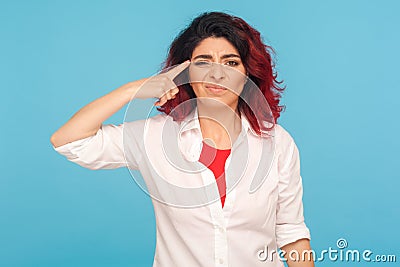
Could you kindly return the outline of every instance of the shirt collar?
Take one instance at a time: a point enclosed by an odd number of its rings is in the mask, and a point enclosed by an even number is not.
[[[189,115],[185,117],[185,119],[181,121],[180,125],[179,134],[181,135],[186,132],[195,129],[200,130],[200,126],[198,118],[198,113],[197,108],[194,108],[194,109]]]
[[[198,117],[198,113],[197,106],[185,119],[181,121],[180,125],[179,134],[181,135],[186,132],[192,130],[196,130],[200,131],[200,125]],[[241,112],[241,116],[242,130],[246,133],[250,130],[251,133],[256,136],[259,136],[254,130],[251,126],[250,123],[243,112]]]

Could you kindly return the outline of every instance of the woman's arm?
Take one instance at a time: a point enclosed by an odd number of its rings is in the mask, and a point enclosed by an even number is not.
[[[58,147],[71,142],[95,135],[100,128],[103,122],[119,110],[133,98],[150,98],[155,97],[160,99],[155,105],[162,105],[174,96],[178,91],[172,80],[189,65],[189,62],[185,62],[165,73],[152,77],[130,82],[99,98],[90,103],[82,108],[76,113],[61,127],[51,136],[50,140],[54,147]]]
[[[281,250],[284,251],[284,257],[289,267],[314,267],[314,263],[313,256],[314,256],[311,251],[310,243],[308,239],[301,239],[291,243],[290,243],[282,247]]]
[[[65,144],[94,135],[99,129],[103,121],[104,121],[128,103],[135,92],[140,85],[140,81],[136,81],[128,83],[109,93],[95,100],[82,108],[76,113],[61,127],[51,136],[50,140],[54,147],[58,147]]]
[[[302,198],[303,194],[302,179],[300,173],[300,160],[298,148],[289,133],[280,126],[277,126],[276,131],[277,140],[275,141],[280,145],[278,161],[279,171],[279,185],[278,183],[279,192],[277,208],[276,233],[277,239],[277,243],[284,253],[283,255],[286,259],[289,267],[314,267],[313,258],[307,260],[310,252],[310,233],[308,228],[305,223],[303,213],[303,205]],[[303,261],[303,253],[305,257]]]

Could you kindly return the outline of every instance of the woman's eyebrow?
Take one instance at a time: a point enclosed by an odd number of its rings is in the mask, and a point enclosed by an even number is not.
[[[221,59],[223,59],[235,57],[240,59],[240,56],[237,54],[226,54],[222,56],[221,55]]]
[[[199,54],[201,55],[198,55],[192,59],[194,60],[199,58],[206,59],[210,59],[214,58],[210,55],[204,54]]]
[[[211,59],[213,58],[212,55],[206,54],[200,54],[193,58],[193,60],[200,58],[205,59]],[[221,55],[221,59],[231,58],[233,57],[241,59],[239,58],[241,57],[237,54],[232,54],[233,53],[229,54],[226,54],[222,56]]]

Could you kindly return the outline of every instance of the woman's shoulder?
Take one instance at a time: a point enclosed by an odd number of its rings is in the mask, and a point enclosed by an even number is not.
[[[277,147],[284,149],[294,144],[294,139],[290,133],[286,128],[279,124],[275,124],[274,129],[275,133],[274,131],[275,140]]]
[[[276,123],[274,126],[275,134],[277,137],[286,138],[284,139],[290,138],[288,139],[292,138],[292,136],[286,128],[280,124]]]

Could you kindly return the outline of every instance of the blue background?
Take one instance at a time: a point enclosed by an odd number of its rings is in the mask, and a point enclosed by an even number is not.
[[[398,68],[400,40],[398,29],[400,22],[398,1],[231,1],[151,1],[138,3],[134,1],[1,1],[0,10],[1,131],[0,174],[0,266],[75,266],[96,267],[151,266],[155,245],[155,220],[150,199],[135,183],[126,169],[91,171],[70,163],[53,150],[49,141],[50,135],[84,105],[129,81],[153,75],[158,71],[172,39],[194,17],[204,11],[225,11],[243,18],[262,33],[266,42],[275,48],[278,74],[287,86],[283,101],[287,108],[279,121],[294,137],[301,152],[305,216],[312,235],[312,247],[317,251],[336,247],[336,240],[342,237],[347,239],[349,249],[370,249],[376,254],[396,254],[399,259],[399,230],[400,142],[398,137],[400,108],[397,101],[400,96]],[[333,262],[326,260],[318,266],[362,266],[368,263]],[[124,108],[109,119],[108,123],[123,122]],[[397,263],[371,264],[367,266],[395,266]]]

